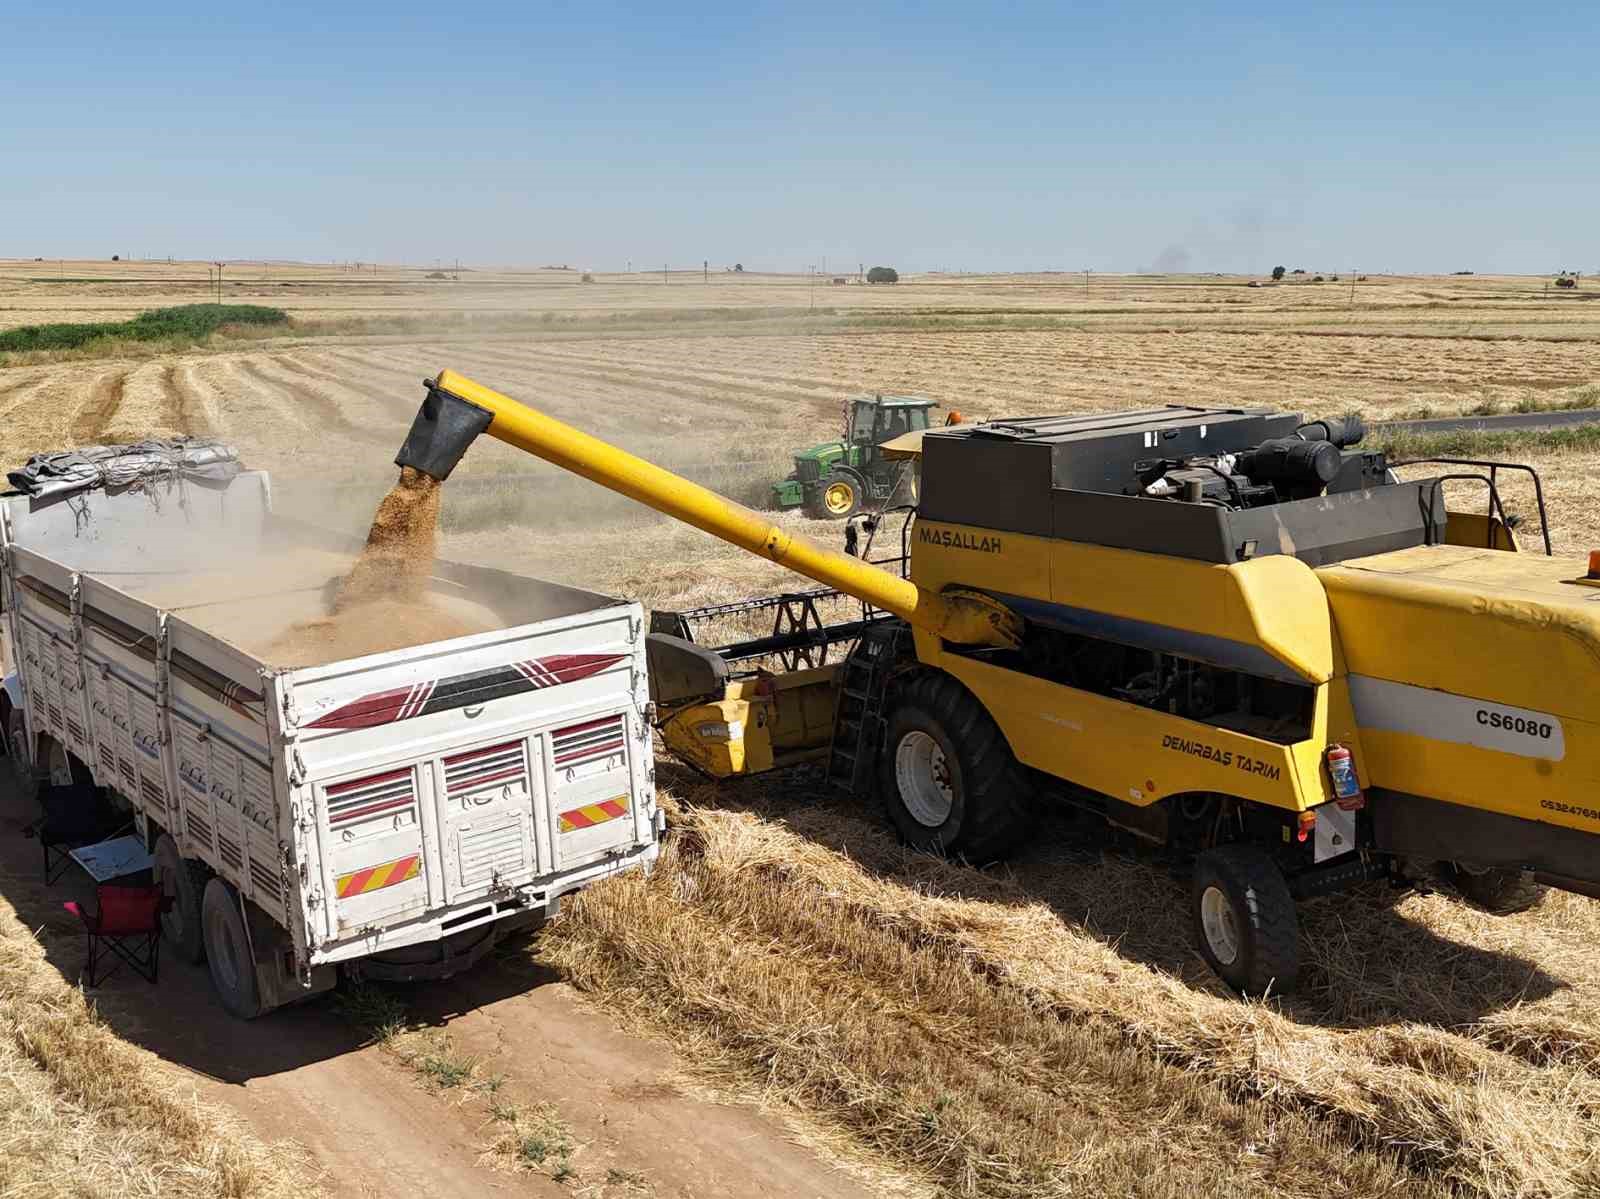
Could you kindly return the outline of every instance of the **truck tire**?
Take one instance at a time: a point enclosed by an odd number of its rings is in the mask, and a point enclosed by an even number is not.
[[[24,800],[31,799],[36,790],[37,780],[30,746],[28,740],[24,714],[22,708],[8,705],[5,728],[8,765],[14,782]]]
[[[1507,868],[1495,868],[1474,872],[1454,863],[1446,863],[1444,873],[1466,899],[1495,914],[1510,914],[1525,911],[1537,905],[1544,896],[1545,888],[1518,870]]]
[[[1242,994],[1286,993],[1296,986],[1298,970],[1298,932],[1294,901],[1280,869],[1266,852],[1251,845],[1226,845],[1202,852],[1196,860],[1192,888],[1193,915],[1196,937],[1203,956],[1222,979]]]
[[[243,1020],[252,1020],[264,1011],[255,965],[245,927],[237,890],[221,879],[214,877],[206,883],[202,904],[202,925],[204,933],[205,953],[213,985],[222,1006],[232,1015]]]
[[[807,513],[815,519],[846,519],[860,511],[867,498],[863,481],[851,472],[833,471],[822,479],[814,489]]]
[[[163,935],[174,953],[185,962],[196,965],[205,958],[205,943],[202,926],[202,899],[210,873],[201,861],[182,858],[175,842],[170,835],[163,833],[157,839],[154,850],[154,881],[171,901],[171,906],[161,917]]]
[[[980,864],[1002,858],[1028,830],[1032,788],[998,726],[978,701],[950,675],[928,671],[893,697],[880,773],[890,817],[902,839],[915,848],[959,856]]]

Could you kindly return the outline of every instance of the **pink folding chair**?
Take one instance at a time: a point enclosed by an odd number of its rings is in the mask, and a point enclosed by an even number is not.
[[[172,902],[159,887],[100,885],[96,889],[96,913],[85,912],[77,902],[66,902],[63,906],[83,923],[87,936],[86,982],[94,987],[126,963],[149,982],[157,982],[160,935],[160,915],[170,907]],[[108,950],[120,960],[100,974]]]

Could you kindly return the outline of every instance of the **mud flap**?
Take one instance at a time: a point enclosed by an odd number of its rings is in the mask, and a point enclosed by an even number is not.
[[[308,986],[304,983],[295,968],[293,950],[282,930],[251,902],[243,905],[246,913],[259,993],[263,1012],[315,997],[333,989],[337,982],[337,968],[331,965],[311,967]]]

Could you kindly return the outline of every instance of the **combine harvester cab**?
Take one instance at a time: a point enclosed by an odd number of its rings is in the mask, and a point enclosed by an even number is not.
[[[476,962],[506,930],[542,921],[571,890],[654,859],[662,821],[654,802],[643,621],[639,605],[483,568],[436,562],[424,597],[446,621],[447,638],[430,641],[422,624],[414,645],[357,655],[274,647],[300,623],[321,621],[358,545],[272,515],[266,475],[227,465],[209,475],[169,462],[124,495],[93,487],[66,494],[0,500],[6,630],[17,675],[8,680],[12,751],[89,776],[128,812],[174,905],[164,920],[170,950],[191,961],[208,960],[222,1004],[244,1018],[332,987],[338,972],[391,980],[444,978]]]
[[[774,635],[714,649],[693,645],[689,620],[674,620],[656,639],[659,717],[669,747],[719,777],[822,758],[829,780],[857,794],[880,796],[906,842],[983,864],[1034,836],[1040,799],[1073,805],[1194,864],[1190,911],[1200,951],[1223,979],[1248,994],[1291,989],[1299,968],[1296,902],[1366,880],[1411,881],[1443,871],[1474,901],[1503,912],[1534,903],[1541,883],[1600,894],[1600,812],[1587,800],[1598,775],[1590,676],[1600,648],[1599,594],[1591,565],[1551,557],[1541,486],[1530,470],[1546,556],[1519,553],[1498,485],[1510,463],[1388,463],[1384,452],[1362,449],[1360,422],[1314,421],[1265,408],[1168,408],[998,421],[928,431],[885,450],[921,456],[922,499],[908,522],[905,576],[824,548],[710,492],[448,371],[431,388],[400,460],[441,477],[483,431],[822,583],[824,589],[720,608],[776,609]],[[1448,511],[1444,484],[1466,477],[1489,487],[1486,514]],[[861,619],[827,626],[815,616],[825,595],[861,600]],[[834,726],[825,751],[807,713],[822,693],[832,698]],[[784,658],[787,675],[729,669],[772,653]],[[1448,472],[1401,481],[1394,468],[1438,465]],[[848,644],[842,663],[797,658]]]

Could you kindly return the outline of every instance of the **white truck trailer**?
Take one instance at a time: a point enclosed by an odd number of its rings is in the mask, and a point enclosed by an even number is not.
[[[287,629],[325,616],[354,545],[273,515],[267,475],[246,471],[221,479],[158,472],[112,494],[102,485],[54,496],[13,495],[0,501],[0,598],[11,673],[5,679],[8,750],[59,781],[90,779],[113,794],[154,856],[156,877],[173,901],[163,921],[169,951],[208,966],[221,1003],[243,1019],[332,987],[340,969],[380,979],[443,978],[471,964],[509,927],[539,921],[566,892],[654,859],[663,822],[654,799],[643,615],[640,605],[488,569],[436,562],[426,604],[460,628],[484,630],[334,661],[306,650],[291,667],[270,647]]]

